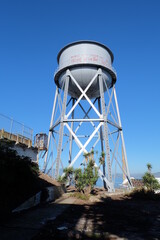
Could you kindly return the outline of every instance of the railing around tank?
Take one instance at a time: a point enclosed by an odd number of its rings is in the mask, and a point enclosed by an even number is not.
[[[60,69],[59,67],[60,66],[58,66],[55,71],[54,74],[54,79],[55,77],[55,76],[59,70],[63,68],[62,65]],[[112,66],[113,67],[109,68],[112,72],[113,71],[117,78],[117,73],[114,67]],[[70,66],[69,64],[68,69]]]

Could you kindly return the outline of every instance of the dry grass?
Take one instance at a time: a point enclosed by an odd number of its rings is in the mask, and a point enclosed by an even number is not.
[[[88,201],[90,197],[90,195],[86,195],[82,193],[78,192],[76,192],[69,195],[71,197],[75,197],[75,198],[83,200]]]

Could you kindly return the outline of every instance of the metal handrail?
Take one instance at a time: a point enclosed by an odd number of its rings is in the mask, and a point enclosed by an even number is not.
[[[11,134],[20,135],[21,135],[32,141],[33,137],[33,129],[27,126],[22,123],[21,123],[16,120],[5,115],[0,113],[0,129],[3,129]],[[2,118],[6,120],[4,120],[2,122]]]
[[[113,66],[109,69],[113,71],[117,78],[117,73],[115,68]],[[55,76],[60,69],[63,69],[58,67],[60,66],[58,66],[54,72],[54,79],[55,77]],[[68,69],[70,66],[69,64]]]

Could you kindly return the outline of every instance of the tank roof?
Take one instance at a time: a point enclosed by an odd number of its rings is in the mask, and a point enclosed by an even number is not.
[[[71,46],[84,43],[89,43],[93,44],[98,45],[106,49],[109,53],[111,57],[112,63],[114,59],[114,56],[111,50],[106,46],[98,42],[89,40],[82,40],[80,41],[73,42],[67,45],[61,49],[57,56],[57,61],[59,64],[59,60],[60,56],[64,50]]]

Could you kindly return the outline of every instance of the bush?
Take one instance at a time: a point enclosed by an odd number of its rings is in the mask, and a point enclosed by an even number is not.
[[[125,195],[127,196],[135,199],[144,200],[158,200],[160,199],[160,195],[158,194],[154,194],[156,193],[152,190],[148,190],[143,188],[139,189],[135,189],[130,193]]]
[[[64,175],[63,177],[59,177],[58,181],[62,183],[69,181],[71,182],[73,180],[74,183],[76,188],[79,192],[82,192],[88,194],[91,192],[98,179],[98,171],[97,167],[95,167],[94,155],[94,151],[93,150],[89,153],[84,154],[84,156],[86,160],[86,164],[84,164],[84,168],[83,170],[80,168],[74,170],[73,168],[65,168],[64,171]]]
[[[83,192],[89,195],[92,190],[98,179],[98,171],[96,167],[94,165],[94,161],[91,159],[90,159],[86,167],[85,169],[84,167],[83,173],[81,169],[76,170],[75,173],[75,187],[76,187],[78,191]]]
[[[74,172],[74,180],[76,189],[80,192],[82,192],[84,189],[86,185],[85,179],[85,175],[82,171],[82,169],[78,168],[80,169],[75,169]]]
[[[150,190],[155,190],[160,189],[160,185],[158,181],[154,176],[155,175],[150,174],[152,173],[146,172],[144,176],[143,177],[143,182],[145,187]]]
[[[27,157],[21,157],[17,155],[16,156],[16,151],[12,150],[11,149],[0,144],[0,191],[1,189],[0,196],[1,194],[0,203],[0,209],[5,211],[9,211],[14,208],[19,204],[23,202],[26,198],[28,198],[33,195],[32,194],[36,193],[39,188],[39,186],[37,182],[37,180],[39,173],[39,168],[37,164],[33,162]]]
[[[65,184],[67,180],[67,176],[65,174],[63,177],[61,176],[58,177],[57,181],[62,184]]]
[[[158,181],[151,172],[152,167],[151,164],[148,163],[147,165],[148,171],[144,174],[143,179],[143,183],[145,187],[149,190],[153,190],[151,191],[155,190],[160,189],[160,185]]]

